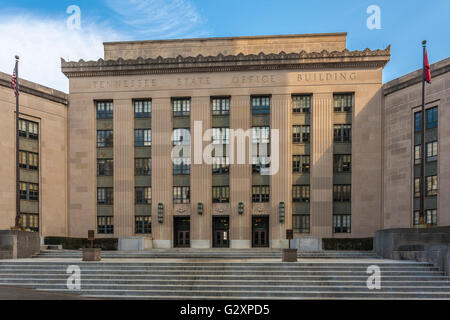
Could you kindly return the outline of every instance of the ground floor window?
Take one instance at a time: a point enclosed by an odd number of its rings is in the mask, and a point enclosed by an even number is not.
[[[421,215],[419,210],[414,211],[413,216],[413,226],[420,226],[424,225],[431,226],[437,226],[437,210],[435,209],[427,209],[424,216]]]
[[[351,215],[333,215],[333,229],[334,233],[350,233],[351,231]]]
[[[97,217],[97,230],[98,234],[113,234],[114,232],[114,217]]]
[[[20,215],[20,225],[25,228],[35,232],[39,231],[39,216],[38,214],[22,213]]]
[[[138,234],[151,234],[152,231],[151,226],[152,228],[151,220],[151,216],[136,216],[135,219],[135,233]]]
[[[294,214],[293,217],[293,228],[295,233],[309,233],[310,231],[310,216],[308,215],[300,215]]]

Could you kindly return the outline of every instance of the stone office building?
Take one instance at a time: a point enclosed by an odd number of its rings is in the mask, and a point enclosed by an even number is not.
[[[98,237],[117,238],[139,237],[152,239],[153,247],[161,248],[178,247],[210,248],[286,247],[285,230],[293,228],[295,237],[304,236],[346,238],[372,237],[376,230],[397,226],[410,227],[420,224],[413,223],[413,186],[406,185],[414,175],[414,167],[407,161],[410,154],[408,134],[389,124],[398,124],[404,131],[411,127],[410,116],[398,118],[399,98],[411,83],[408,78],[397,85],[390,83],[383,88],[381,72],[390,59],[390,48],[379,50],[350,51],[346,49],[346,33],[104,43],[105,57],[97,61],[62,62],[62,72],[71,80],[63,132],[58,138],[66,137],[66,180],[57,185],[66,196],[58,199],[66,204],[60,212],[41,210],[41,231],[42,236],[86,237],[88,229],[97,229]],[[448,72],[439,75],[447,81],[434,81],[429,90],[442,94],[439,107],[448,102],[448,88]],[[235,160],[241,146],[233,133],[244,132],[244,163]],[[45,220],[55,216],[64,223],[65,229],[46,229]],[[212,164],[203,162],[202,153],[212,144],[215,148]],[[440,207],[436,205],[435,225],[449,225],[449,216],[439,215]],[[270,154],[254,152],[266,146]],[[178,147],[184,150],[174,156],[173,149]],[[221,148],[229,152],[215,154]],[[438,144],[446,143],[443,136]],[[443,111],[438,118],[447,117]]]

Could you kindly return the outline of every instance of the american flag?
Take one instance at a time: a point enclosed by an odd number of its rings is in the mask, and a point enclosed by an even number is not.
[[[12,87],[14,90],[15,96],[18,96],[19,94],[19,88],[17,84],[17,62],[12,76],[11,83],[12,81]]]

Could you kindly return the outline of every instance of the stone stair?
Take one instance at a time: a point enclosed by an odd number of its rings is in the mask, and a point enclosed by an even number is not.
[[[281,249],[204,249],[153,249],[150,251],[102,251],[102,258],[121,259],[198,259],[281,259],[282,253]],[[376,253],[369,251],[321,251],[319,252],[298,252],[298,258],[318,258],[341,259],[370,258],[376,258]],[[50,258],[54,259],[63,258],[81,258],[82,254],[81,250],[44,250],[35,257],[42,258]]]
[[[295,299],[450,299],[450,278],[428,263],[374,259],[321,259],[301,260],[296,263],[287,263],[260,260],[233,262],[222,260],[218,262],[196,261],[170,261],[121,260],[113,259],[96,263],[82,262],[71,257],[64,259],[37,259],[0,261],[0,285],[8,285],[62,293],[80,294],[91,297],[114,299]],[[81,291],[70,291],[67,287],[67,280],[69,276],[66,272],[69,265],[78,265],[81,269]],[[367,270],[369,265],[378,265],[381,270],[381,290],[368,290],[366,283],[368,277]]]

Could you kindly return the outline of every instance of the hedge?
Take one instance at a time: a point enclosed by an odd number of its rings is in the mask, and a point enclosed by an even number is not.
[[[373,238],[322,238],[322,246],[323,250],[340,250],[369,251],[373,251]]]
[[[85,247],[89,247],[91,242],[86,239],[82,238],[53,237],[45,237],[44,243],[47,245],[62,245],[63,249],[72,250],[78,250]],[[113,251],[117,250],[118,246],[118,238],[99,238],[94,240],[94,248],[100,248],[106,251]]]

